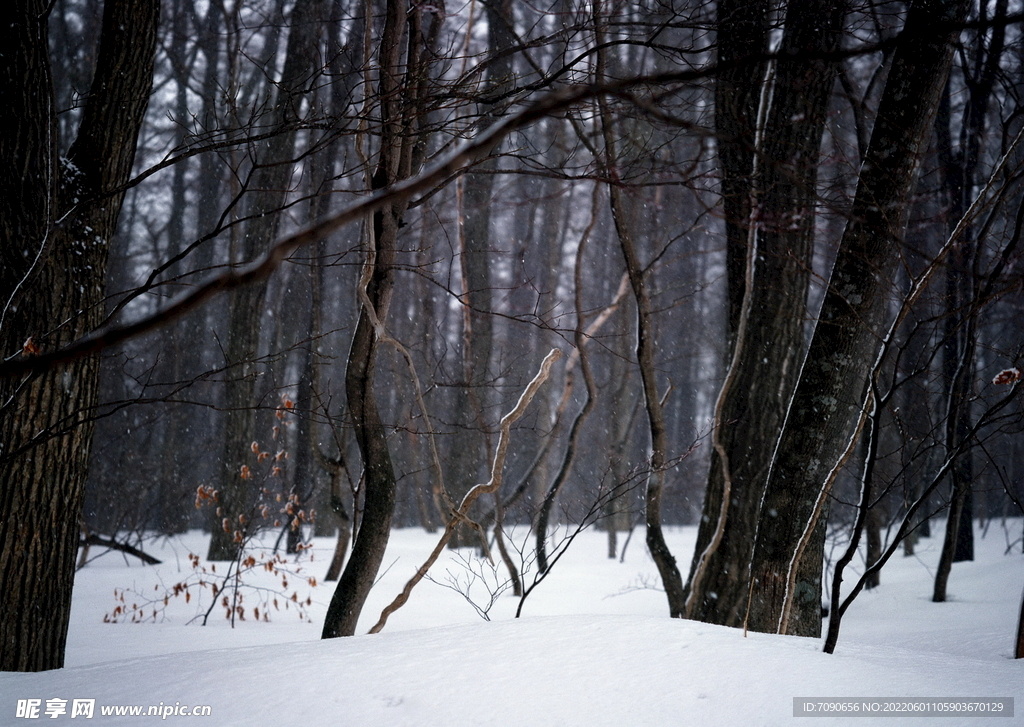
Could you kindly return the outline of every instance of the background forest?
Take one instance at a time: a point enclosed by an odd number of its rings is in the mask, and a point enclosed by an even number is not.
[[[145,547],[148,538],[202,527],[211,533],[208,560],[239,561],[252,537],[277,531],[281,550],[296,553],[312,535],[338,536],[324,637],[352,634],[393,528],[417,526],[510,563],[503,528],[532,526],[531,557],[544,573],[558,522],[603,528],[612,559],[635,529],[645,533],[672,615],[778,633],[820,635],[822,602],[834,608],[825,649],[839,634],[841,576],[860,548],[866,561],[855,590],[876,585],[883,562],[930,532],[930,517],[949,517],[933,598],[943,601],[952,562],[972,558],[972,520],[1024,513],[1020,361],[1024,55],[1020,4],[1009,0],[621,2],[482,0],[25,0],[5,36],[3,67],[0,203],[1,304],[0,425],[0,668],[31,671],[61,666],[78,547]],[[694,554],[670,552],[661,525],[699,524]]]

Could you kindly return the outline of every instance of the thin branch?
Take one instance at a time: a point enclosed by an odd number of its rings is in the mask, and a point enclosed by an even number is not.
[[[500,423],[499,439],[493,459],[490,480],[486,483],[476,485],[467,492],[457,510],[447,524],[445,530],[434,549],[412,578],[408,581],[402,591],[382,612],[376,624],[371,628],[369,633],[378,633],[385,625],[389,616],[406,603],[413,589],[424,577],[447,545],[459,523],[464,520],[473,502],[481,495],[495,492],[500,488],[504,463],[506,456],[511,425],[521,417],[541,386],[549,376],[551,367],[561,356],[560,349],[552,349],[543,361],[538,372],[525,389],[513,410],[504,416]]]
[[[324,238],[342,227],[384,207],[428,191],[438,184],[463,171],[474,162],[489,154],[504,137],[539,120],[558,113],[593,98],[611,96],[633,101],[632,90],[643,87],[686,83],[713,77],[730,67],[741,66],[751,59],[745,59],[743,63],[719,64],[598,83],[570,85],[537,98],[457,147],[419,174],[370,194],[310,227],[278,240],[259,258],[247,265],[223,272],[200,284],[162,309],[126,324],[108,324],[59,349],[38,355],[19,353],[0,364],[0,376],[19,376],[85,357],[166,324],[203,303],[218,293],[267,278],[290,253],[299,248]],[[874,46],[825,53],[803,54],[801,58],[843,59],[883,49],[885,43]],[[1005,22],[1015,23],[1024,16],[1010,16]],[[769,57],[785,58],[787,54],[775,54]]]

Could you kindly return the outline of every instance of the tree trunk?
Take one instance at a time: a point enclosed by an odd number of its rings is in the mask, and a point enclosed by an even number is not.
[[[239,470],[251,460],[251,444],[259,434],[256,430],[256,382],[258,374],[256,359],[266,287],[265,281],[231,291],[229,306],[226,358],[233,374],[227,386],[221,484],[218,488],[221,515],[214,515],[208,560],[235,560],[242,541],[234,534],[243,530],[238,516],[248,515],[254,496],[250,480],[243,478]],[[287,197],[292,168],[299,108],[310,84],[310,78],[320,70],[319,36],[327,8],[324,0],[298,0],[291,14],[286,56],[268,125],[281,131],[269,140],[257,158],[258,168],[253,171],[253,197],[247,211],[252,218],[246,228],[241,246],[241,259],[232,262],[247,262],[262,253],[278,234],[281,215],[274,213],[281,209]]]
[[[726,235],[728,316],[727,321],[727,335],[730,351],[734,344],[746,283],[747,254],[751,213],[751,188],[754,165],[757,118],[767,62],[769,19],[769,3],[765,0],[721,0],[718,4],[716,28],[719,63],[728,68],[717,77],[715,85],[715,124]]]
[[[869,568],[877,562],[881,555],[882,551],[881,528],[882,522],[881,503],[875,503],[869,506],[865,525],[866,549],[865,567]],[[870,575],[865,583],[865,588],[870,590],[880,585],[880,574],[876,572]]]
[[[627,333],[627,318],[620,312],[617,316],[621,322],[616,333],[616,353],[611,362],[611,380],[619,382],[615,387],[610,399],[610,417],[612,422],[606,431],[612,479],[612,493],[605,507],[603,521],[607,530],[608,559],[618,558],[618,531],[627,532],[631,527],[631,517],[627,500],[628,486],[628,470],[625,451],[637,410],[632,401],[632,383],[627,373],[628,350],[625,344]]]
[[[952,144],[953,119],[949,83],[941,105],[936,127],[943,188],[948,206],[947,227],[951,231],[969,207],[976,187],[981,144],[985,129],[987,112],[999,70],[1005,41],[1005,24],[995,24],[988,46],[984,47],[985,31],[978,31],[969,57],[973,64],[966,63],[963,72],[968,77],[965,85],[966,99],[961,122],[958,148],[954,150]],[[943,369],[947,398],[947,448],[955,446],[970,428],[971,413],[970,398],[974,377],[978,307],[973,305],[976,256],[979,252],[974,226],[970,225],[964,230],[963,241],[950,251],[946,272],[946,312]],[[951,498],[944,545],[936,574],[933,601],[944,601],[952,563],[973,559],[973,495],[974,477],[973,448],[968,448],[957,460],[951,470]],[[996,19],[1006,18],[1007,0],[996,2]]]
[[[730,286],[730,294],[741,292],[745,296],[734,334],[733,358],[718,398],[707,491],[687,591],[686,617],[739,627],[745,611],[749,564],[765,480],[795,384],[805,343],[804,323],[813,249],[818,157],[828,104],[838,67],[835,62],[799,58],[779,61],[773,80],[765,78],[764,98],[772,98],[764,126],[755,133],[763,139],[747,176],[748,213],[754,228],[742,244],[750,256],[749,282],[741,291]],[[784,54],[833,52],[839,45],[844,4],[813,0],[803,0],[789,5],[782,48]],[[749,141],[734,136],[744,130],[727,116],[718,132],[724,176],[738,152],[726,150]],[[725,103],[737,104],[724,90],[715,93]],[[731,194],[742,186],[734,180]]]
[[[921,150],[929,134],[950,65],[958,24],[966,16],[967,1],[929,0],[911,6],[882,96],[849,222],[841,244],[812,341],[768,479],[753,554],[746,623],[752,630],[820,636],[821,545],[811,536],[819,527],[831,484],[849,451],[864,401],[866,378],[878,354],[879,342],[885,330],[887,306],[894,289],[893,274],[898,263],[909,194],[913,188]]]
[[[0,182],[0,290],[5,291],[0,322],[0,349],[5,357],[58,347],[94,329],[102,319],[108,243],[114,233],[124,193],[115,191],[129,179],[152,80],[159,6],[157,0],[109,0],[105,5],[97,66],[76,139],[62,164],[58,163],[56,115],[48,54],[46,1],[15,3],[0,34],[5,52],[0,73],[0,126],[0,159],[10,172]],[[0,670],[32,671],[58,668],[63,665],[84,486],[98,389],[98,360],[94,357],[19,379],[0,380],[0,580]]]
[[[1024,658],[1024,597],[1022,597],[1018,624],[1014,658],[1016,659],[1020,659]]]
[[[486,439],[484,412],[489,409],[489,368],[493,344],[490,234],[493,189],[498,168],[497,158],[491,157],[478,164],[480,174],[463,177],[462,208],[463,220],[461,261],[464,291],[463,372],[464,384],[456,399],[456,432],[452,438],[451,473],[445,479],[453,501],[458,503],[472,487],[484,480],[489,454]],[[509,0],[498,0],[486,4],[489,55],[487,93],[498,97],[513,87],[513,55],[509,51],[516,43],[512,28],[512,8]],[[460,524],[449,543],[451,549],[478,544],[478,537],[471,528]],[[484,107],[481,129],[499,119],[507,104],[491,104]]]
[[[369,313],[364,309],[360,314],[348,359],[345,380],[348,405],[364,469],[364,502],[361,522],[348,564],[340,578],[329,607],[322,634],[323,638],[353,635],[364,603],[379,569],[388,541],[395,502],[395,476],[387,443],[386,433],[378,411],[374,391],[375,360],[378,341]],[[398,219],[391,209],[374,214],[373,233],[375,260],[372,276],[367,286],[367,294],[377,316],[384,317],[393,287],[395,243]]]
[[[373,214],[368,258],[360,286],[366,287],[347,362],[345,383],[348,406],[363,465],[363,510],[350,558],[339,580],[326,615],[322,638],[353,635],[363,606],[379,570],[388,541],[396,497],[395,478],[384,427],[378,410],[373,387],[378,340],[386,320],[394,279],[394,268],[398,237],[407,203],[398,201]],[[381,138],[380,152],[371,187],[380,190],[412,175],[422,163],[428,74],[444,11],[440,5],[407,7],[406,0],[387,0],[379,57]],[[403,64],[403,41],[409,45]],[[408,21],[408,36],[403,32]]]

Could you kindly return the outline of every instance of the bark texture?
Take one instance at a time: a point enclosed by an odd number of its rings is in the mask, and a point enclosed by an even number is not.
[[[728,68],[715,81],[715,127],[727,245],[727,291],[728,307],[727,330],[730,342],[734,341],[744,294],[750,213],[752,175],[758,110],[767,62],[769,18],[769,3],[764,0],[723,0],[718,4],[717,19],[718,62]]]
[[[886,324],[887,301],[898,292],[893,278],[903,237],[908,198],[915,181],[921,150],[928,138],[950,66],[958,25],[965,17],[968,3],[963,0],[931,0],[913,4],[899,39],[865,158],[849,223],[843,237],[824,302],[766,486],[753,556],[746,625],[753,630],[819,636],[822,542],[816,537],[832,482],[849,448],[865,397],[866,378],[873,365]]]
[[[76,139],[64,159],[58,161],[56,110],[48,54],[46,1],[15,3],[0,35],[5,51],[0,68],[1,123],[0,160],[8,171],[0,185],[0,292],[0,345],[4,357],[56,348],[92,330],[102,321],[108,244],[115,231],[123,195],[118,189],[129,179],[152,79],[159,5],[157,0],[109,0],[105,5],[97,67]],[[0,593],[0,670],[37,671],[63,666],[84,487],[98,390],[98,360],[93,357],[31,375],[0,380]]]
[[[804,327],[813,248],[819,150],[829,99],[839,66],[833,61],[808,59],[806,54],[831,52],[838,48],[845,5],[821,0],[800,0],[789,5],[780,58],[766,82],[763,97],[768,104],[756,160],[750,155],[747,177],[732,179],[744,146],[751,146],[754,130],[744,126],[749,111],[734,120],[731,115],[718,119],[724,196],[728,179],[729,195],[746,194],[746,207],[725,196],[727,226],[747,236],[741,241],[730,235],[729,246],[742,244],[750,286],[729,286],[730,302],[736,293],[744,297],[736,326],[730,329],[734,355],[718,399],[711,463],[698,539],[687,586],[686,617],[739,627],[745,611],[749,564],[765,481],[805,349]],[[752,90],[745,86],[721,88],[715,96],[729,107],[746,105]],[[735,19],[719,16],[727,25],[718,32],[731,34]],[[752,230],[741,220],[730,221],[729,215],[747,213]]]

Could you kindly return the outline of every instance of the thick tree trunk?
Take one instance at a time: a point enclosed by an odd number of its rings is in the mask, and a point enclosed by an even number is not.
[[[850,444],[864,401],[866,378],[878,354],[879,340],[884,333],[888,301],[895,290],[893,275],[898,262],[908,198],[915,181],[920,152],[928,137],[950,65],[958,24],[966,16],[967,0],[930,0],[912,5],[897,47],[862,168],[860,182],[817,325],[767,483],[752,562],[746,623],[752,630],[809,635],[820,635],[821,547],[813,541],[835,475],[851,449]]]
[[[128,180],[152,81],[158,11],[158,0],[108,0],[105,6],[97,67],[76,140],[62,165],[57,164],[56,112],[48,57],[46,1],[15,3],[0,35],[5,51],[0,69],[1,122],[0,160],[9,172],[0,183],[0,290],[3,294],[0,322],[0,349],[5,357],[60,346],[94,329],[102,319],[108,243],[115,231],[123,193],[112,192]],[[63,666],[84,488],[98,388],[98,360],[91,358],[20,379],[0,381],[0,616],[0,670],[36,671]]]
[[[750,253],[749,289],[729,290],[746,295],[733,335],[735,352],[718,400],[707,490],[687,591],[686,617],[739,627],[745,610],[749,565],[762,495],[770,463],[783,423],[805,346],[804,323],[813,249],[818,157],[828,104],[838,67],[834,62],[800,58],[779,61],[773,80],[765,79],[764,99],[771,98],[764,125],[757,133],[763,138],[745,185],[752,231],[738,220],[728,227],[750,232],[742,247]],[[785,54],[833,52],[839,45],[844,4],[814,0],[790,3],[781,51]],[[728,170],[740,153],[733,148],[751,141],[732,136],[744,128],[728,115],[718,131],[724,182],[736,173]],[[725,104],[738,105],[726,88],[716,94]],[[730,195],[743,185],[732,181]],[[733,93],[751,94],[743,85]]]

